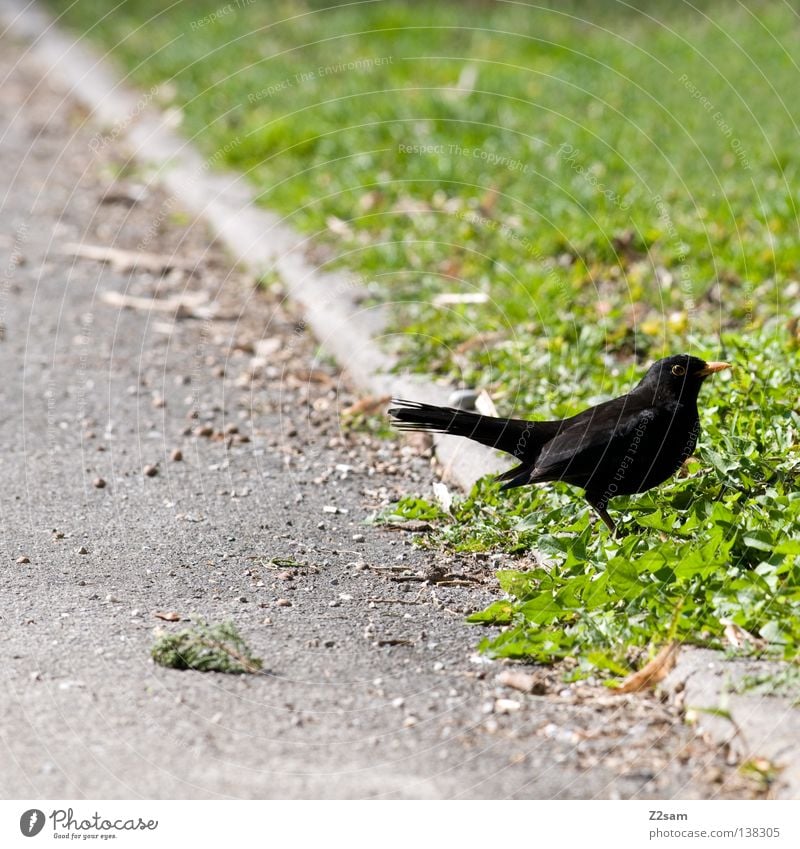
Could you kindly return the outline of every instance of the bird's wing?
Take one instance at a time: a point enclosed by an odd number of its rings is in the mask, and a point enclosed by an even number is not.
[[[531,482],[561,479],[578,483],[583,479],[590,478],[604,460],[613,462],[614,458],[626,452],[636,431],[647,427],[658,415],[652,404],[652,396],[644,397],[632,393],[590,408],[563,422],[561,429],[544,447],[531,474]]]

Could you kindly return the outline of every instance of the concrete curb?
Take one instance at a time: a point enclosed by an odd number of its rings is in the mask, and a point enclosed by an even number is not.
[[[154,169],[156,177],[188,212],[204,218],[237,260],[257,274],[276,271],[292,299],[300,305],[315,336],[363,391],[376,395],[393,395],[434,403],[446,403],[448,388],[391,372],[395,364],[377,342],[387,330],[384,312],[360,306],[361,284],[347,273],[325,271],[308,258],[309,241],[286,225],[280,217],[259,207],[242,174],[210,172],[208,163],[191,144],[170,130],[163,115],[147,107],[147,98],[125,86],[106,63],[55,26],[53,19],[35,5],[12,0],[0,0],[0,14],[10,33],[31,44],[30,51],[48,75],[59,80],[67,88],[69,95],[87,107],[93,120],[113,129],[113,143],[122,142],[138,160]],[[700,712],[697,722],[720,743],[729,743],[739,758],[762,757],[783,767],[773,792],[779,798],[800,798],[800,713],[785,699],[770,699],[770,718],[779,710],[786,725],[778,731],[764,716],[762,697],[727,695],[727,681],[740,679],[754,664],[729,660],[721,653],[692,649],[682,651],[677,665],[663,687],[681,691],[687,707],[717,709],[724,702],[742,734],[734,734],[732,721]],[[435,435],[436,453],[448,477],[465,490],[479,478],[509,466],[496,452],[459,438]]]
[[[800,799],[800,708],[793,706],[790,698],[735,691],[748,676],[774,674],[781,668],[781,664],[754,660],[726,658],[722,653],[701,649],[682,652],[677,666],[664,681],[662,687],[668,692],[677,693],[688,713],[717,742],[729,745],[734,758],[741,763],[756,759],[763,759],[779,771],[771,790],[771,796],[784,799]]]

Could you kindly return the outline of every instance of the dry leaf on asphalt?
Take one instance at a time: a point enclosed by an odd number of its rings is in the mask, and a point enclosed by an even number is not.
[[[171,622],[176,622],[181,621],[181,616],[178,612],[174,611],[156,611],[153,615],[154,617],[164,621]]]
[[[391,395],[385,395],[381,396],[366,396],[360,399],[349,406],[343,409],[342,414],[346,416],[365,415],[372,415],[381,411],[391,400]]]
[[[159,273],[176,268],[190,270],[196,268],[196,262],[184,260],[176,256],[160,255],[146,252],[125,250],[107,246],[90,245],[81,243],[68,243],[63,246],[64,253],[72,256],[104,262],[108,262],[121,271],[141,270]]]
[[[206,293],[185,293],[179,296],[173,296],[165,298],[150,298],[123,294],[115,291],[106,291],[101,293],[101,299],[106,303],[115,307],[146,311],[165,312],[172,314],[179,318],[212,318],[217,311],[215,304],[208,304],[208,297]]]
[[[720,618],[720,622],[724,627],[724,635],[728,642],[735,648],[742,648],[748,645],[748,644],[758,648],[763,648],[767,645],[764,640],[754,635],[731,620],[727,618]]]
[[[676,641],[671,641],[663,646],[656,656],[638,671],[625,678],[619,687],[613,689],[614,694],[624,694],[640,692],[653,687],[662,680],[674,668],[677,658],[680,644]]]

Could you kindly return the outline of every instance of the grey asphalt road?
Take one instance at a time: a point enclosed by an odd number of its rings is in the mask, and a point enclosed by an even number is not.
[[[597,688],[567,686],[557,670],[539,670],[539,695],[522,694],[497,683],[503,666],[474,654],[480,633],[463,619],[497,595],[492,562],[417,549],[406,534],[365,523],[369,516],[405,492],[428,491],[434,478],[424,449],[342,429],[339,412],[355,399],[345,378],[317,352],[297,313],[230,263],[199,222],[190,221],[52,82],[44,82],[20,46],[3,39],[0,51],[0,144],[2,150],[0,256],[2,527],[0,607],[5,685],[0,692],[0,796],[7,798],[460,798],[740,798],[752,793],[719,751],[684,724],[678,711],[655,697],[615,697]],[[230,676],[163,669],[149,659],[155,628],[177,630],[185,624],[158,620],[156,611],[234,621],[268,671],[260,676]],[[129,250],[140,256],[136,267],[119,255],[116,264],[74,255],[73,243]],[[437,584],[437,574],[462,578]]]

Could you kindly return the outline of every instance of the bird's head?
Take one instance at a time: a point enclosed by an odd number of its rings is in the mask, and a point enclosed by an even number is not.
[[[696,398],[702,384],[707,377],[717,372],[730,368],[727,362],[706,362],[701,359],[686,354],[682,354],[661,359],[652,364],[638,386],[651,390],[657,395],[664,397],[671,397],[677,400]]]

